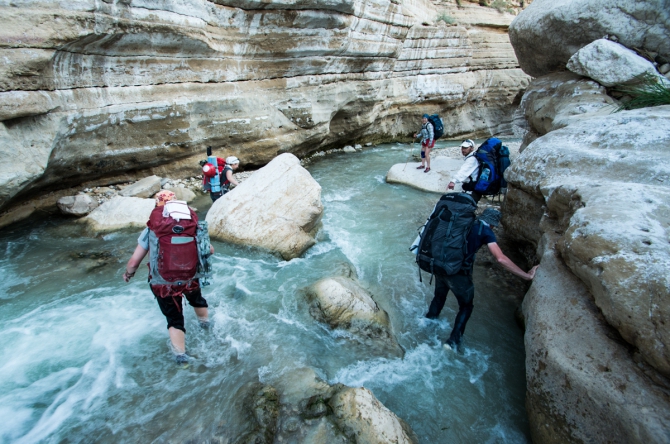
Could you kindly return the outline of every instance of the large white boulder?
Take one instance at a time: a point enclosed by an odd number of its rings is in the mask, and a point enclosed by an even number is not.
[[[438,156],[431,159],[431,172],[425,173],[423,169],[416,169],[421,163],[412,162],[397,164],[393,165],[387,173],[386,178],[386,183],[397,183],[407,185],[422,190],[439,193],[446,193],[448,185],[453,176],[460,168],[463,164],[463,160],[444,156]]]
[[[602,85],[609,87],[621,84],[628,84],[636,82],[644,75],[653,76],[664,82],[666,81],[665,77],[661,76],[652,63],[638,55],[633,51],[620,44],[604,39],[599,39],[582,48],[571,57],[567,64],[567,68],[574,73],[593,79]]]
[[[403,350],[398,344],[392,332],[389,316],[386,311],[379,307],[368,291],[353,279],[344,277],[333,277],[320,280],[307,289],[307,296],[311,303],[310,312],[315,318],[328,324],[333,328],[343,328],[357,335],[367,341],[379,342],[384,343],[384,347],[397,355],[404,355]]]
[[[63,214],[75,216],[85,216],[98,207],[98,202],[90,196],[86,194],[79,194],[75,196],[65,196],[57,200],[57,205],[59,209]]]
[[[321,187],[301,165],[299,159],[292,154],[286,153],[278,156],[212,205],[206,217],[211,237],[223,241],[265,249],[278,253],[286,260],[300,256],[307,249],[315,243],[313,231],[323,212],[323,206],[321,202]]]
[[[100,232],[113,231],[128,228],[144,228],[152,211],[155,207],[155,201],[152,199],[146,199],[131,197],[117,196],[101,205],[94,210],[82,220],[89,225],[90,229],[95,232]]]
[[[509,36],[520,65],[524,72],[534,77],[539,77],[553,72],[562,71],[572,55],[584,46],[607,35],[629,48],[636,48],[657,54],[666,59],[670,59],[670,11],[667,0],[535,0],[514,19],[509,29]]]

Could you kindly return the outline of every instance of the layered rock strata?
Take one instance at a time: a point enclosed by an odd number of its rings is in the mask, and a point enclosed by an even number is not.
[[[1,2],[0,53],[0,151],[14,162],[0,164],[0,210],[42,191],[75,186],[86,181],[106,182],[125,181],[137,170],[162,175],[182,171],[191,176],[207,145],[241,158],[244,165],[263,165],[279,153],[290,152],[300,156],[349,141],[379,139],[410,134],[420,124],[418,117],[426,111],[443,113],[447,134],[488,134],[511,129],[511,107],[518,92],[526,86],[527,76],[519,70],[505,30],[514,16],[467,3],[461,7],[415,0],[399,3],[388,0],[299,3],[280,1],[270,3],[191,0],[185,2],[105,1],[80,0],[63,4],[32,0],[20,3]],[[449,15],[452,26],[436,21],[441,12]]]

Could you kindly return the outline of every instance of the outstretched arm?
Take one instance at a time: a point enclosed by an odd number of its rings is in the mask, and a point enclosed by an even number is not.
[[[226,178],[228,181],[236,186],[240,185],[239,184],[237,180],[235,179],[231,170],[226,170]]]
[[[132,278],[148,251],[142,247],[143,246],[138,245],[135,250],[133,254],[129,260],[126,266],[126,270],[123,275],[124,282],[129,282],[130,278]]]
[[[500,248],[497,243],[494,242],[487,244],[489,250],[494,257],[501,266],[513,274],[526,280],[531,280],[534,278],[536,270],[538,267],[538,265],[534,266],[528,273],[525,272],[519,267],[510,259],[505,255]]]

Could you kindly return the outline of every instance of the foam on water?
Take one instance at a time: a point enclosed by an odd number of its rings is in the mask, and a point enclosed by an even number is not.
[[[209,286],[203,288],[212,323],[208,330],[201,329],[190,306],[184,305],[187,351],[193,358],[187,370],[175,366],[168,346],[165,320],[147,286],[144,264],[129,285],[121,281],[122,268],[135,247],[138,232],[119,232],[92,239],[68,221],[54,220],[2,233],[5,255],[0,260],[0,274],[12,287],[12,295],[0,298],[0,354],[0,442],[90,442],[92,435],[99,442],[185,442],[197,436],[203,439],[223,432],[222,439],[233,441],[238,438],[219,426],[235,408],[234,395],[248,381],[274,383],[300,367],[310,367],[325,380],[370,388],[383,404],[409,423],[423,442],[489,442],[518,443],[529,442],[524,409],[524,373],[523,338],[513,321],[514,306],[496,297],[486,297],[493,282],[478,281],[474,314],[468,326],[462,353],[447,353],[440,347],[449,334],[457,307],[451,296],[439,320],[424,319],[432,291],[426,274],[420,284],[414,257],[408,249],[436,198],[406,187],[386,185],[381,179],[389,167],[412,151],[411,145],[379,146],[356,155],[356,161],[342,167],[347,155],[313,161],[309,170],[323,188],[324,214],[317,244],[299,258],[287,262],[263,251],[215,242],[214,273]],[[304,288],[342,268],[342,263],[355,269],[360,282],[389,315],[396,338],[406,351],[405,358],[390,358],[345,329],[334,329],[311,318]],[[102,265],[73,258],[72,252],[107,252]]]

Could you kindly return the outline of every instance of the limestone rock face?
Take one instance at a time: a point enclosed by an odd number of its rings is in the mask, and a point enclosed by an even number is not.
[[[159,191],[161,190],[161,178],[154,175],[140,180],[128,186],[119,192],[120,196],[130,197],[147,198],[151,197]]]
[[[608,96],[604,87],[593,81],[569,72],[562,72],[547,75],[533,80],[525,92],[520,105],[520,111],[526,119],[518,124],[527,130],[521,150],[538,137],[593,115],[607,115],[616,110],[616,101]]]
[[[58,208],[63,214],[75,216],[84,216],[88,214],[98,206],[98,202],[91,197],[85,194],[81,194],[74,196],[66,196],[58,199],[57,204]]]
[[[649,382],[653,372],[638,362],[628,349],[620,344],[617,335],[602,316],[584,285],[562,262],[553,248],[545,248],[537,274],[523,304],[526,326],[527,405],[533,442],[547,444],[562,444],[570,442],[606,442],[619,444],[646,443],[666,443],[669,439],[667,425],[670,420],[670,411],[664,388]],[[555,244],[557,235],[545,237],[541,244],[546,245]]]
[[[661,76],[651,62],[639,56],[634,52],[620,44],[603,39],[599,39],[582,48],[572,56],[568,62],[567,67],[572,72],[592,79],[604,86],[609,87],[620,84],[628,84],[636,81],[640,76],[647,75],[654,76],[665,82],[665,77]]]
[[[287,260],[297,257],[315,243],[312,231],[320,219],[323,209],[321,201],[321,187],[301,165],[299,160],[292,154],[286,153],[277,157],[213,204],[206,217],[209,227],[210,236],[217,240],[266,249],[278,253]]]
[[[670,105],[609,114],[585,114],[533,141],[505,174],[511,188],[504,203],[503,222],[507,235],[541,247],[541,272],[524,302],[524,314],[529,322],[526,337],[528,394],[528,407],[534,438],[538,442],[668,442],[667,419],[670,403],[661,393],[670,373],[670,331],[666,327],[670,321],[670,279],[667,271],[670,266],[670,158],[664,147],[670,144]]]
[[[373,444],[395,443],[402,444],[408,444],[417,443],[418,441],[409,427],[379,402],[369,390],[364,387],[360,388],[348,388],[339,392],[331,399],[329,404],[333,409],[335,415],[343,427],[350,430],[350,434],[356,437],[356,442],[361,442]]]
[[[513,107],[519,91],[525,87],[529,78],[519,69],[505,29],[515,16],[466,2],[460,8],[454,3],[434,4],[428,0],[318,1],[308,5],[285,0],[274,0],[270,3],[190,0],[184,2],[135,0],[117,2],[77,0],[66,5],[28,0],[0,6],[3,23],[0,33],[0,154],[17,160],[10,165],[0,165],[0,210],[19,203],[43,189],[66,188],[89,182],[94,186],[131,173],[140,178],[149,174],[192,177],[209,144],[224,156],[237,155],[244,166],[259,167],[285,151],[301,156],[326,149],[405,136],[417,131],[423,112],[440,112],[448,135],[487,135],[511,130]],[[435,20],[442,13],[454,18],[451,26]]]
[[[545,202],[547,208],[559,221],[566,233],[561,243],[562,255],[574,273],[581,278],[595,297],[595,301],[609,323],[615,327],[628,342],[638,347],[645,360],[664,374],[670,376],[670,331],[663,326],[670,321],[670,284],[667,271],[670,261],[670,205],[670,156],[663,147],[670,143],[670,105],[624,112],[588,119],[551,132],[533,142],[505,175],[513,186]]]
[[[343,328],[366,339],[386,343],[386,347],[398,355],[404,355],[402,349],[398,344],[391,330],[390,320],[386,311],[379,307],[370,294],[353,279],[342,277],[333,277],[320,280],[308,289],[307,294],[311,303],[310,312],[315,318],[328,324],[333,328]]]
[[[145,199],[133,197],[126,197],[118,196],[100,205],[82,220],[88,224],[90,229],[94,232],[102,232],[113,231],[128,228],[144,228],[155,205],[154,199]]]
[[[554,72],[563,70],[568,61],[579,49],[606,35],[628,48],[636,48],[657,54],[670,61],[670,5],[668,0],[651,0],[647,1],[625,0],[536,0],[518,15],[512,23],[509,30],[510,38],[522,69],[531,76],[538,77]]]

